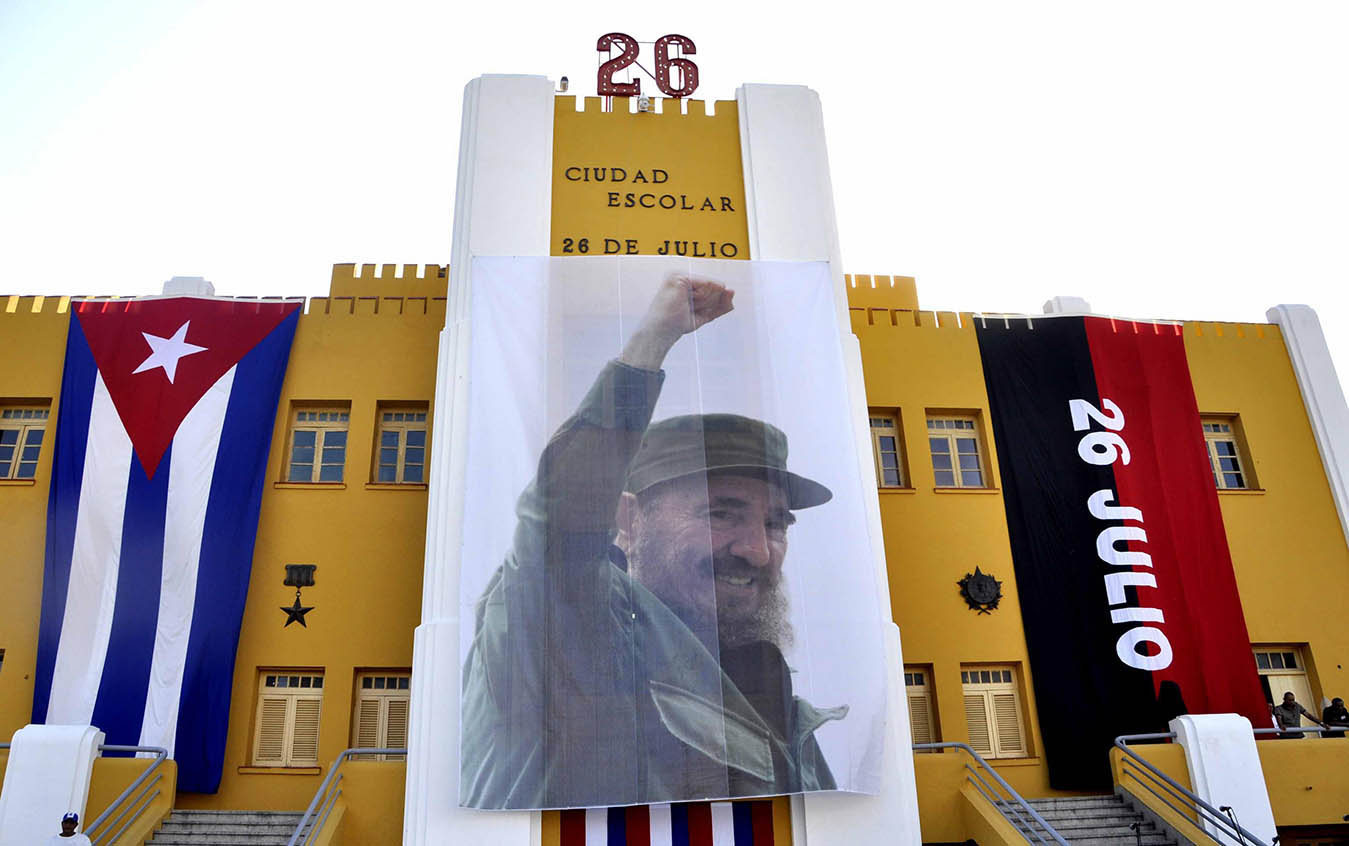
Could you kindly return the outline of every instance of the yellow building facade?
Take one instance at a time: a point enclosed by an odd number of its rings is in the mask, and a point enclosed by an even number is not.
[[[296,810],[306,806],[340,753],[351,746],[405,746],[414,630],[421,616],[428,488],[424,476],[387,461],[381,449],[392,431],[402,451],[409,431],[432,437],[438,345],[450,295],[448,267],[335,265],[328,297],[309,299],[299,320],[274,427],[251,578],[236,661],[223,782],[215,795],[179,793],[171,805],[179,809]],[[911,277],[858,275],[845,281],[851,329],[859,341],[872,429],[892,613],[904,636],[904,668],[914,741],[971,743],[1025,797],[1051,796],[1027,651],[973,314],[921,310]],[[1244,469],[1241,484],[1220,488],[1219,498],[1255,663],[1276,697],[1291,688],[1312,708],[1349,690],[1349,632],[1339,614],[1349,590],[1349,548],[1285,339],[1278,325],[1186,322],[1183,340],[1204,421],[1231,426],[1209,440],[1233,443]],[[672,255],[751,259],[736,102],[665,104],[657,115],[561,96],[555,105],[551,240],[552,255]],[[0,483],[0,531],[6,539],[0,611],[0,733],[5,739],[31,720],[48,496],[69,309],[67,298],[11,296],[0,303],[0,410],[47,412],[0,422],[17,432],[46,427],[32,472],[9,468]],[[1317,739],[1261,752],[1277,822],[1287,835],[1343,843],[1349,792],[1339,784],[1349,740]],[[337,837],[347,843],[400,843],[404,764],[393,760],[348,763]],[[924,842],[1008,837],[1006,830],[971,812],[956,755],[918,754],[915,763]],[[978,440],[983,486],[948,486],[933,473],[930,421],[965,420]],[[346,432],[339,477],[296,478],[290,458],[295,432],[308,427]],[[957,583],[977,567],[1003,581],[1004,600],[989,614],[969,608]],[[305,625],[284,625],[296,593],[283,584],[286,564],[314,564],[314,586],[302,589]],[[1184,779],[1184,761],[1159,752],[1160,765]],[[543,843],[556,836],[557,815],[542,815]],[[779,831],[791,831],[788,805],[777,803]]]

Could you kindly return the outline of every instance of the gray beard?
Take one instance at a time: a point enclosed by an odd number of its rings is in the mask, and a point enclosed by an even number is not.
[[[667,576],[675,569],[669,566],[665,548],[654,538],[642,537],[628,555],[629,574],[659,598],[705,642],[712,640],[724,647],[735,647],[755,642],[766,641],[775,645],[782,651],[786,651],[794,644],[794,630],[790,622],[789,603],[782,577],[770,585],[755,613],[748,618],[728,619],[719,612],[713,620],[707,609],[698,607],[681,594],[678,587]],[[706,568],[707,590],[715,594],[710,564]]]

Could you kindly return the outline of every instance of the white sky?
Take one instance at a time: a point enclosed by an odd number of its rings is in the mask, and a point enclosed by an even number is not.
[[[226,294],[325,294],[333,262],[448,263],[461,90],[471,77],[488,71],[569,75],[574,93],[594,94],[597,36],[617,29],[646,42],[673,31],[695,40],[704,99],[730,99],[741,82],[804,83],[821,92],[825,110],[845,271],[916,275],[924,308],[1036,312],[1052,294],[1083,295],[1098,311],[1128,316],[1260,321],[1273,303],[1302,301],[1318,308],[1342,373],[1349,362],[1349,288],[1349,3],[1333,2],[945,2],[875,4],[585,3],[459,3],[45,0],[0,0],[0,292],[154,294],[171,275],[204,275]]]

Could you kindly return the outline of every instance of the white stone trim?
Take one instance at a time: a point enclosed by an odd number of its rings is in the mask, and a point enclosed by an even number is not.
[[[1280,327],[1319,452],[1345,538],[1349,543],[1349,408],[1318,318],[1314,310],[1306,305],[1281,304],[1269,309],[1266,314],[1267,319]]]
[[[554,86],[546,77],[491,75],[472,80],[465,89],[445,329],[440,337],[429,483],[422,621],[415,635],[403,839],[410,846],[434,846],[455,842],[520,846],[538,842],[537,812],[485,812],[458,807],[460,675],[459,648],[459,555],[465,480],[467,415],[462,406],[467,386],[469,272],[473,255],[548,256],[550,236]]]
[[[1220,809],[1229,805],[1236,810],[1239,825],[1266,843],[1272,843],[1278,834],[1259,755],[1249,719],[1236,714],[1181,715],[1170,722],[1169,727],[1177,735],[1177,742],[1184,748],[1192,791],[1211,806]],[[1203,829],[1225,846],[1247,846],[1244,837],[1240,842],[1222,831],[1217,825],[1205,819]]]
[[[836,294],[835,303],[840,330],[848,341],[843,352],[861,477],[875,479],[859,342],[851,333],[820,100],[816,92],[803,86],[746,84],[737,90],[747,216],[751,257],[763,261],[829,261]],[[889,623],[886,641],[888,706],[883,787],[879,796],[838,793],[818,793],[792,797],[793,840],[796,845],[845,843],[861,846],[918,846],[921,841],[907,706],[902,677],[903,660],[898,627]],[[870,499],[866,522],[874,550],[877,597],[886,620],[892,619],[878,496]]]

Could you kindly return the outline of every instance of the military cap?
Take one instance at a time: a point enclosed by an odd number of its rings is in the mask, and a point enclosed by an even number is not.
[[[630,464],[625,489],[637,494],[659,483],[696,474],[730,473],[757,476],[778,484],[787,495],[789,509],[802,509],[822,504],[832,499],[832,493],[825,485],[786,470],[787,438],[781,430],[760,420],[733,414],[681,415],[653,423],[647,429],[637,453]]]

